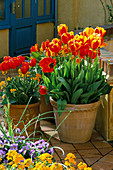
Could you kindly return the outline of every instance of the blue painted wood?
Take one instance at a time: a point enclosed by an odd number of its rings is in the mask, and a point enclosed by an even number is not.
[[[0,30],[8,29],[12,27],[11,26],[6,24],[7,25],[0,25]]]
[[[13,11],[11,6],[11,12],[9,13],[11,29],[10,28],[9,46],[9,53],[11,56],[15,56],[19,54],[26,53],[30,51],[30,47],[36,43],[36,24],[40,23],[55,22],[55,0],[51,0],[51,7],[50,11],[51,11],[50,15],[46,15],[46,0],[44,0],[44,15],[42,16],[38,16],[38,0],[32,0],[31,7],[31,17],[25,18],[25,13],[24,9],[25,5],[25,0],[22,0],[23,6],[22,18],[18,19],[16,19],[16,15],[13,15],[12,11]],[[16,4],[16,0],[9,0],[11,5],[14,1]]]
[[[54,22],[56,20],[54,19],[44,19],[46,20],[41,20],[35,22],[38,24],[43,23]]]
[[[4,8],[5,14],[5,19],[4,20],[0,20],[0,26],[10,25],[9,24],[9,18],[10,8],[10,4],[8,0],[4,0],[5,4],[5,10]],[[3,12],[3,11],[2,10],[2,12]]]
[[[57,8],[58,4],[57,0],[55,0],[55,6],[54,4],[55,8],[55,36],[56,38],[58,33],[57,30]]]
[[[42,20],[51,19],[49,18],[54,19],[55,17],[55,0],[51,0],[50,3],[50,10],[51,12],[48,16],[46,13],[46,0],[44,0],[44,10],[43,8],[44,12],[44,15],[38,16],[38,12],[37,15],[37,20]],[[37,0],[37,1],[38,1],[39,0]],[[37,5],[38,7],[38,4]],[[38,8],[37,7],[37,9],[38,9]]]
[[[31,3],[32,13],[31,17],[26,17],[25,19],[25,10],[24,12],[25,6],[25,2],[26,1],[22,0],[23,9],[21,10],[23,11],[22,14],[22,18],[16,19],[16,13],[14,16],[11,12],[11,26],[12,26],[10,30],[10,54],[11,56],[15,56],[20,54],[23,53],[30,52],[30,47],[36,43],[36,29],[35,14],[33,14],[34,9],[35,11],[34,5],[35,7],[35,0],[31,0]],[[16,1],[14,0],[15,2],[16,4]]]

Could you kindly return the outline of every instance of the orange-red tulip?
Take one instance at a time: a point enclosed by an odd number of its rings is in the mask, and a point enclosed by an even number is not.
[[[104,28],[100,27],[96,27],[95,29],[95,33],[99,34],[103,37],[105,35],[106,31]]]
[[[68,28],[66,24],[60,24],[57,28],[59,36],[63,35],[62,34],[67,32],[68,30]]]
[[[89,58],[95,59],[97,56],[97,51],[95,49],[94,51],[91,49],[90,48],[88,54]]]
[[[94,33],[96,31],[91,27],[92,28],[86,27],[83,32],[83,36],[84,34],[87,38],[88,37]]]

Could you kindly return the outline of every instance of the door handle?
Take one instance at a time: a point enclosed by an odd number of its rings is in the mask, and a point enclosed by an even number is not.
[[[13,15],[15,15],[15,10],[16,6],[15,2],[13,2]]]

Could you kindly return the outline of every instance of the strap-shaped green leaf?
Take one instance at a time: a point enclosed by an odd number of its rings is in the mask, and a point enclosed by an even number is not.
[[[70,95],[71,95],[71,89],[69,83],[62,77],[58,77],[58,79],[64,86],[67,90]]]
[[[67,102],[68,101],[59,99],[58,101],[57,99],[57,104],[58,112],[58,116],[60,116],[65,108],[67,104]]]
[[[78,90],[74,93],[72,95],[71,102],[72,104],[76,104],[77,102],[77,101],[83,92],[83,89],[80,89]]]
[[[92,83],[94,84],[89,85],[88,89],[86,90],[89,91],[93,91],[97,90],[100,85],[101,85],[102,81],[101,80],[97,82]]]
[[[44,83],[47,88],[49,89],[49,86],[51,83],[48,77],[47,76],[43,76]]]

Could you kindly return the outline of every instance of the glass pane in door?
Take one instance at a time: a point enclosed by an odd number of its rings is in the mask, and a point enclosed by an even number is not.
[[[48,16],[51,12],[51,0],[46,0],[46,13]]]
[[[5,20],[5,0],[0,0],[0,20]]]
[[[25,0],[25,17],[30,17],[31,15],[31,0]]]
[[[22,0],[16,0],[16,19],[21,18],[22,18]]]
[[[44,15],[44,0],[38,0],[38,16]]]

